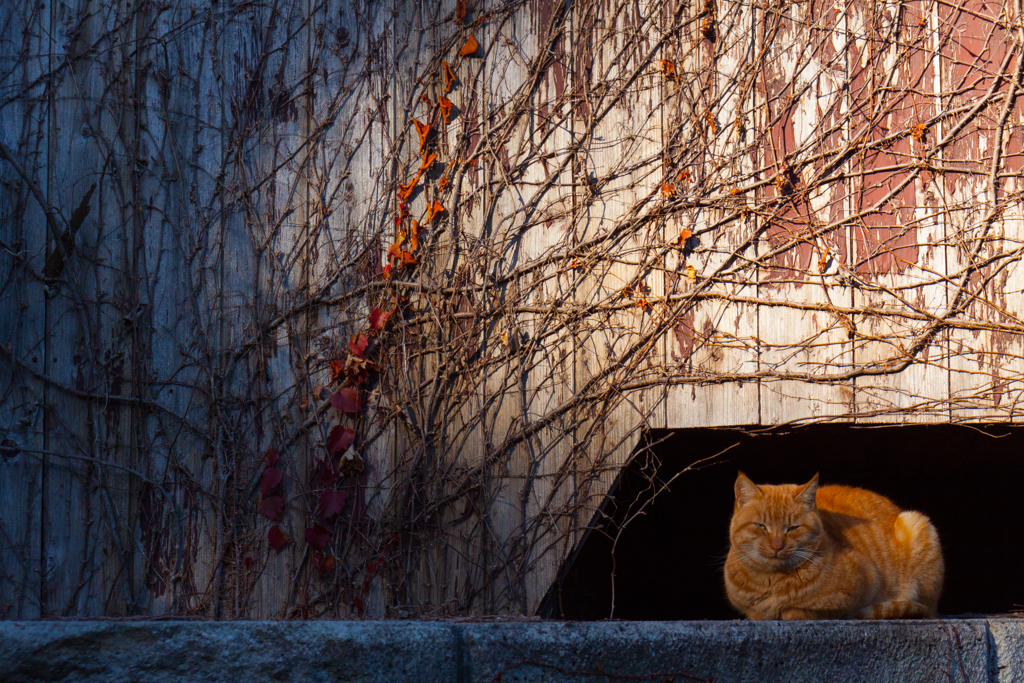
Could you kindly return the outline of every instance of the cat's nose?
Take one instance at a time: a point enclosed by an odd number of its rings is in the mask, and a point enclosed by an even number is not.
[[[777,556],[784,546],[786,542],[782,539],[770,539],[770,546]]]

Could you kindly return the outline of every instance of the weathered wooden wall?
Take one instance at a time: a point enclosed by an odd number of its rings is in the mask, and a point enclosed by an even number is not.
[[[77,0],[0,6],[0,615],[7,618],[71,615],[176,614],[274,618],[533,612],[645,429],[780,424],[1020,421],[1024,340],[1021,195],[1024,39],[1020,3],[712,0],[446,1],[305,0],[237,3]],[[353,447],[337,447],[338,424],[352,431]]]

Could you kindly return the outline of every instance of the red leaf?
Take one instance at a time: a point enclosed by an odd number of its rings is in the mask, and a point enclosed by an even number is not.
[[[342,412],[351,413],[360,412],[361,404],[357,388],[347,387],[341,389],[331,397],[331,404]]]
[[[330,531],[322,526],[319,525],[305,530],[305,539],[308,545],[319,551],[325,547],[329,541],[331,535]]]
[[[322,466],[320,480],[322,486],[327,487],[333,485],[336,480],[336,474],[330,464],[326,462]]]
[[[269,467],[264,470],[261,483],[261,492],[263,496],[267,496],[269,494],[279,485],[283,478],[283,472],[277,468]]]
[[[263,498],[260,509],[261,514],[274,521],[280,521],[285,507],[285,501],[283,496],[277,495]]]
[[[329,365],[330,367],[330,371],[331,383],[336,383],[343,376],[345,365],[343,361],[337,360],[332,360]]]
[[[280,457],[277,451],[272,447],[270,447],[267,452],[265,458],[268,465],[272,466],[276,464]]]
[[[273,525],[268,532],[268,540],[269,544],[275,551],[280,552],[283,547],[290,542],[290,541],[277,525]]]
[[[364,354],[369,342],[367,335],[363,333],[358,333],[360,334],[353,335],[348,346],[350,353],[361,359],[365,357]]]
[[[386,312],[379,308],[375,308],[370,312],[369,320],[371,329],[378,331],[382,329],[390,316],[390,312]]]
[[[355,439],[355,432],[341,425],[335,425],[328,436],[327,445],[330,453],[334,455],[345,452],[351,446]]]
[[[347,492],[327,489],[322,492],[319,499],[319,503],[321,515],[324,519],[330,519],[340,513],[346,504],[348,495]]]

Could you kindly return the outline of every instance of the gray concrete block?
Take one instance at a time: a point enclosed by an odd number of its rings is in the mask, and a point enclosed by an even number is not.
[[[920,621],[851,622],[817,622],[722,622],[483,624],[465,630],[467,680],[513,682],[623,680],[715,681],[808,682],[833,681],[984,681],[989,680],[989,637],[985,621],[924,622]]]
[[[712,681],[816,681],[880,681],[1024,682],[1024,620],[986,620],[795,622],[558,622],[485,623],[406,622],[0,622],[0,682],[112,682],[165,683],[188,681],[260,683],[267,681],[326,681],[496,683],[555,681]]]
[[[448,625],[433,623],[375,622],[100,622],[77,621],[71,622],[0,622],[0,681],[7,683],[49,682],[162,683],[189,681],[252,683],[267,681],[322,683],[345,681],[455,681],[457,677],[454,634]]]
[[[995,674],[992,680],[1001,683],[1024,683],[1024,619],[993,619],[988,622],[990,631],[993,654],[992,659]]]

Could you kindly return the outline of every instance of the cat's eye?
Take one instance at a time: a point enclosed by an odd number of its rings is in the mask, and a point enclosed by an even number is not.
[[[753,523],[755,527],[756,527],[761,530],[766,530],[767,528],[764,524],[758,523]]]
[[[786,533],[789,533],[794,531],[800,528],[800,525],[793,525],[795,526],[791,526],[786,529]]]

